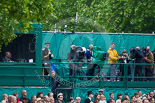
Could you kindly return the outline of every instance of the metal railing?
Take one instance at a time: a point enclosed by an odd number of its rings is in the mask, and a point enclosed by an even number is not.
[[[71,79],[73,82],[72,81],[73,88],[82,87],[121,87],[125,88],[132,87],[130,88],[138,87],[136,88],[147,87],[155,87],[155,82],[154,84],[155,76],[147,77],[143,74],[145,74],[145,67],[141,68],[143,76],[134,76],[135,73],[134,72],[136,68],[135,69],[135,65],[143,65],[141,66],[150,65],[154,65],[154,64],[136,63],[127,63],[129,64],[121,63],[117,63],[116,65],[118,66],[117,70],[119,70],[119,66],[122,65],[123,65],[124,69],[124,74],[122,75],[110,76],[108,72],[111,70],[110,67],[106,67],[114,64],[104,63],[103,62],[97,63],[82,63],[76,62],[78,63],[72,63],[76,66],[75,67],[73,71],[73,75],[72,76],[68,76],[64,75],[65,76],[59,75],[59,78],[68,78],[68,80],[71,80],[69,78],[73,78]],[[84,69],[88,70],[87,65],[89,65],[90,64],[97,64],[97,75],[96,72],[94,76],[90,76],[86,75],[86,72],[84,72]],[[54,63],[57,65],[64,64],[73,64],[71,63],[66,62],[62,62],[60,63]],[[131,66],[131,73],[129,76],[128,71],[128,66]],[[115,81],[110,81],[109,77],[110,78],[115,78]],[[84,86],[77,84],[79,85],[75,85],[78,83],[84,83],[84,84]],[[92,84],[87,84],[87,80],[88,81],[91,81]],[[89,76],[92,79],[88,80]],[[151,79],[152,80],[147,80],[147,79]],[[107,71],[105,70],[109,70]],[[146,83],[147,81],[147,85]],[[78,66],[79,65],[81,66]],[[83,66],[84,65],[86,66]],[[118,73],[119,75],[119,72]],[[137,79],[139,80],[136,80]]]
[[[155,76],[146,77],[145,72],[145,65],[153,65],[155,68],[155,64],[135,63],[126,63],[128,64],[122,63],[116,63],[117,67],[117,72],[119,75],[119,69],[120,65],[123,65],[124,69],[124,74],[122,75],[110,76],[111,69],[110,69],[109,65],[114,65],[109,63],[101,62],[94,63],[76,62],[72,63],[66,62],[54,62],[52,63],[56,65],[57,70],[55,79],[61,84],[61,87],[80,88],[85,87],[89,88],[88,87],[92,88],[93,87],[100,88],[102,87],[107,88],[105,87],[112,88],[154,88],[155,86]],[[39,86],[51,88],[52,83],[52,79],[51,74],[49,75],[42,75],[42,68],[52,68],[50,67],[43,67],[27,66],[9,65],[0,65],[0,71],[1,69],[0,76],[0,86],[24,86],[22,87],[29,86]],[[135,74],[134,72],[136,68],[136,65],[141,65],[143,66],[142,71],[143,76],[138,76],[138,77],[133,74]],[[89,70],[88,65],[95,65],[94,70],[94,75],[87,75],[87,71]],[[2,70],[6,70],[7,69],[11,71],[22,70],[22,73],[17,73],[17,74],[9,72],[4,74]],[[69,69],[70,71],[69,65],[74,65],[72,69],[73,74],[69,76]],[[130,66],[131,72],[130,76],[128,73],[128,66]],[[115,78],[115,81],[110,81],[110,78]],[[33,73],[29,74],[29,71]]]

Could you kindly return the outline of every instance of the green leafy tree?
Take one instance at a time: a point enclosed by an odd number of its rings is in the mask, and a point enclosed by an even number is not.
[[[43,25],[43,30],[54,30],[54,24],[57,24],[57,29],[63,31],[64,29],[64,25],[67,25],[67,31],[72,31],[75,25],[75,27],[76,31],[87,32],[92,31],[92,30],[96,31],[98,30],[94,30],[96,25],[94,24],[94,20],[92,19],[91,18],[92,15],[90,15],[92,11],[90,12],[89,10],[92,3],[92,1],[90,0],[57,0],[59,1],[54,1],[53,4],[54,8],[53,12],[55,16],[55,18],[50,18],[49,16],[49,22],[44,24]],[[78,12],[78,20],[76,24],[75,18],[76,20],[76,12]]]
[[[154,29],[154,22],[155,14],[154,16],[155,10],[155,4],[153,0],[59,0],[54,2],[53,1],[55,18],[50,18],[50,24],[46,24],[42,26],[44,26],[44,30],[54,30],[54,24],[58,22],[57,29],[64,30],[64,25],[66,24],[68,25],[67,30],[68,31],[72,31],[74,26],[76,25],[76,31],[80,32],[84,32],[85,31],[89,32],[93,30],[95,32],[122,32],[122,31],[130,33],[150,33],[155,30]],[[75,19],[76,13],[77,11],[78,13],[78,18],[79,16],[78,22],[79,23],[75,24]]]
[[[81,32],[92,32],[90,31],[99,32],[121,32],[123,31],[127,33],[150,33],[155,30],[154,29],[155,7],[155,2],[152,0],[53,0],[55,1],[49,0],[1,0],[0,3],[0,48],[4,42],[5,46],[6,45],[12,40],[16,37],[11,31],[21,30],[24,33],[28,32],[31,27],[32,22],[33,23],[42,23],[43,25],[43,30],[54,30],[54,24],[57,24],[57,29],[63,31],[64,29],[64,25],[67,25],[67,31],[72,31],[75,26],[76,31]],[[78,12],[78,19],[77,23],[75,22],[76,12]],[[19,23],[23,25],[19,27]]]
[[[5,44],[6,45],[13,40],[16,36],[12,31],[19,31],[19,30],[23,32],[23,33],[27,33],[30,29],[32,29],[34,28],[31,28],[31,24],[34,23],[41,23],[43,21],[47,21],[47,15],[52,17],[53,8],[52,1],[53,0],[0,0],[0,35],[0,49],[3,44]],[[20,23],[23,26],[19,26]]]
[[[99,19],[100,24],[101,23],[105,25],[102,26],[105,26],[107,32],[123,32],[121,31],[132,33],[151,33],[153,30],[154,32],[154,20],[155,14],[154,16],[155,10],[154,12],[155,6],[153,5],[155,5],[153,0],[108,0],[104,1],[99,5],[98,10],[100,11],[101,15],[96,18],[100,18]]]

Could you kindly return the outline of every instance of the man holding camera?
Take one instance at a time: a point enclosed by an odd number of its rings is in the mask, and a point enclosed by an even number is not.
[[[120,53],[120,57],[119,62],[121,63],[125,63],[125,64],[129,63],[130,60],[126,50],[124,50],[123,50],[121,55]],[[119,69],[120,67],[120,76],[124,76],[125,70],[124,72],[124,67],[125,65],[124,64],[120,64]],[[130,65],[127,65],[128,77],[131,73],[130,68]],[[123,78],[121,78],[121,81],[123,81]],[[130,79],[129,78],[129,80],[130,80]]]
[[[143,54],[140,50],[140,47],[138,46],[137,45],[136,50],[135,63],[144,63]],[[142,77],[142,71],[143,65],[136,65],[135,68],[134,76],[135,76],[139,75],[137,76]],[[138,78],[134,79],[137,81],[138,80],[143,80],[141,78],[137,79]]]
[[[117,51],[113,48],[115,48],[115,44],[112,42],[110,46],[110,47],[107,52],[109,53],[109,56],[108,63],[117,63],[117,60],[121,58],[118,56]],[[116,76],[117,74],[117,65],[115,64],[110,64],[111,74],[111,76]],[[115,78],[111,77],[110,80],[110,81],[114,81]]]
[[[147,54],[145,58],[144,56],[145,63],[152,63],[153,64],[154,62],[154,58],[153,54],[150,50],[150,46],[147,46],[146,51],[147,49]],[[154,76],[153,75],[153,65],[150,65],[146,65],[145,68],[145,76],[150,77]],[[146,80],[151,80],[149,81],[153,80],[150,78]]]

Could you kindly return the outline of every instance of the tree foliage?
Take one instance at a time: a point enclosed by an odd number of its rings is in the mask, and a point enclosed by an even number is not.
[[[154,29],[154,22],[155,14],[154,16],[155,10],[155,4],[153,0],[61,0],[57,1],[53,1],[55,18],[48,19],[50,20],[50,21],[48,25],[42,25],[44,26],[44,30],[54,30],[54,24],[57,23],[57,29],[63,30],[64,29],[64,25],[67,24],[68,25],[67,30],[71,32],[75,24],[76,26],[76,31],[84,32],[85,31],[89,32],[93,30],[93,31],[100,32],[122,32],[122,31],[130,33],[150,33],[155,30]],[[76,25],[75,20],[76,12],[78,12],[78,22]]]
[[[155,9],[155,2],[152,0],[52,0],[0,0],[0,32],[0,46],[4,43],[6,46],[15,36],[12,31],[20,30],[25,33],[28,32],[29,28],[30,28],[32,23],[42,23],[43,25],[43,30],[54,30],[54,24],[57,24],[57,29],[63,31],[64,29],[64,25],[67,25],[67,31],[71,31],[75,28],[76,32],[92,32],[90,31],[99,32],[121,32],[123,31],[127,33],[150,33],[154,31]],[[76,12],[78,12],[78,17],[77,24],[75,20],[76,15]],[[19,23],[23,25],[19,28]]]
[[[0,35],[0,49],[3,44],[5,44],[6,45],[17,36],[11,31],[15,31],[19,30],[23,32],[23,33],[27,33],[31,27],[31,24],[34,23],[41,23],[43,20],[46,21],[46,16],[49,15],[52,17],[53,8],[52,1],[53,0],[0,0]],[[20,23],[23,26],[19,26]]]
[[[101,20],[102,18],[102,23],[105,24],[105,28],[106,28],[108,32],[118,32],[125,31],[123,32],[144,33],[149,33],[153,31],[154,31],[154,25],[153,27],[154,17],[155,17],[153,11],[154,13],[155,6],[153,6],[154,4],[153,0],[107,0],[104,2],[102,2],[101,6],[100,4],[100,9],[101,7],[105,8],[100,11],[102,15],[98,18]],[[103,7],[102,5],[103,3]]]

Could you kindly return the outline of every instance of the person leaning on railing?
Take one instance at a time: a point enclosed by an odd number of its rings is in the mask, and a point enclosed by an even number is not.
[[[113,48],[115,48],[115,43],[112,42],[110,46],[110,47],[107,52],[109,53],[109,56],[108,63],[117,63],[117,61],[120,57],[119,58],[117,51]],[[111,76],[116,76],[117,74],[117,65],[115,64],[110,64],[111,74]],[[115,78],[110,78],[111,81],[114,81]]]
[[[146,48],[148,51],[148,53],[146,57],[144,57],[145,63],[152,63],[153,64],[154,62],[154,58],[153,53],[149,50],[151,50],[149,45],[148,47],[147,45],[147,48]],[[152,65],[146,65],[145,68],[145,76],[149,77],[153,77],[153,65]],[[145,80],[150,80],[151,82],[152,78],[150,78]]]

